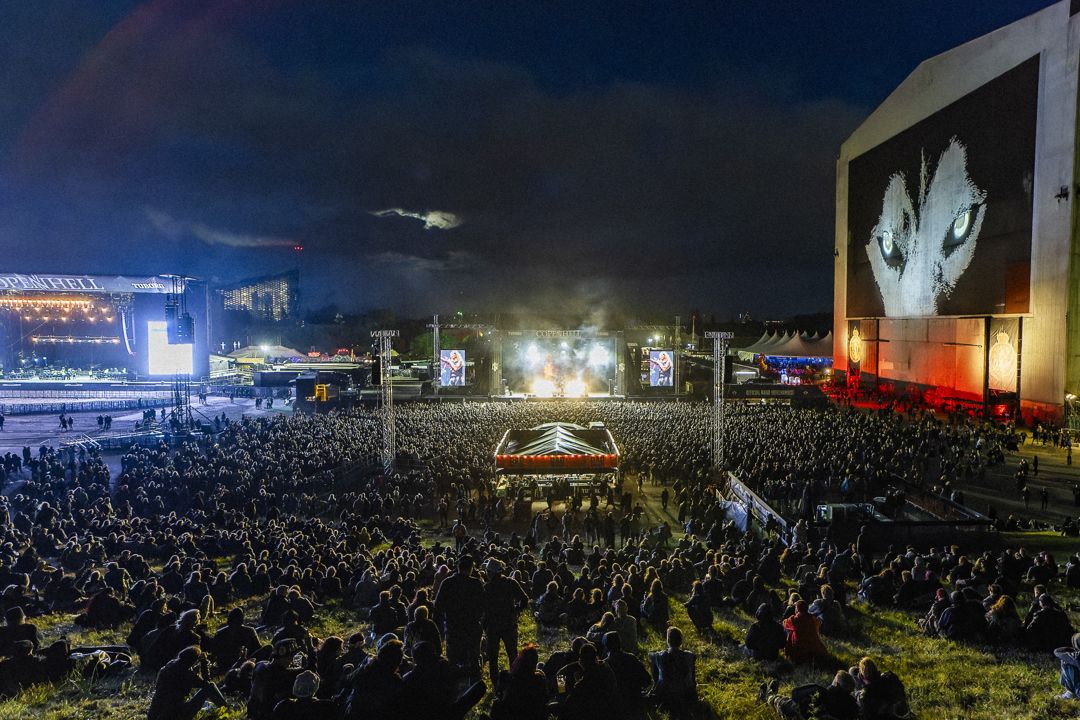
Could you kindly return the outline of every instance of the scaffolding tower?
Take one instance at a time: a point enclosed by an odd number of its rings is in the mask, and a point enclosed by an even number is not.
[[[165,306],[166,322],[173,327],[167,329],[169,344],[178,344],[186,338],[182,336],[181,325],[188,316],[186,300],[187,281],[192,279],[181,275],[169,275],[170,283],[170,292],[166,295]],[[173,397],[172,424],[178,430],[186,430],[194,428],[195,424],[193,418],[190,398],[191,392],[191,374],[178,372],[174,374],[172,393]]]
[[[726,360],[729,343],[734,334],[730,332],[709,331],[705,333],[705,337],[713,339],[713,412],[711,426],[712,436],[711,449],[713,469],[719,472],[723,470],[725,455],[724,439],[725,389]]]
[[[391,378],[392,346],[392,339],[399,336],[399,330],[376,330],[371,332],[371,337],[377,339],[379,347],[380,371],[380,412],[382,424],[382,436],[381,459],[384,470],[389,473],[393,469],[396,453],[395,422],[393,408],[393,392]]]

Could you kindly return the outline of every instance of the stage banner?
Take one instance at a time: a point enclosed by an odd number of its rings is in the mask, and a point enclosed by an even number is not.
[[[465,378],[466,354],[464,350],[440,350],[440,363],[441,367],[440,378],[440,384],[443,386],[465,386]]]
[[[147,277],[97,276],[89,275],[25,274],[13,273],[0,273],[0,291],[72,292],[121,293],[147,293],[168,294],[171,289],[171,279],[155,276]]]

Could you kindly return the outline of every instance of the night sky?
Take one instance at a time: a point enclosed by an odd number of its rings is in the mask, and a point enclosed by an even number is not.
[[[0,270],[17,272],[134,273],[182,272],[222,282],[300,267],[306,307],[336,303],[346,310],[389,308],[404,314],[462,311],[619,309],[661,317],[694,308],[723,317],[747,310],[757,317],[830,310],[833,278],[834,161],[842,141],[922,60],[1052,4],[1047,0],[945,0],[813,2],[332,2],[19,0],[0,5]]]

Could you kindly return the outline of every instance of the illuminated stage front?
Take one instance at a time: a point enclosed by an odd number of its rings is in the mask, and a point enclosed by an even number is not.
[[[619,392],[619,340],[616,335],[602,332],[588,333],[574,330],[507,333],[502,345],[502,376],[504,385],[503,397],[580,398],[611,396]]]

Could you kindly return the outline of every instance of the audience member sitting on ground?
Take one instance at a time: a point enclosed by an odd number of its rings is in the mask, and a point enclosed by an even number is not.
[[[228,704],[216,685],[209,680],[209,663],[198,646],[191,646],[183,649],[159,671],[153,696],[148,712],[148,720],[192,720],[207,702],[223,707]]]
[[[1054,649],[1054,654],[1060,663],[1060,670],[1059,681],[1064,690],[1060,697],[1064,699],[1080,700],[1080,633],[1075,633],[1072,638],[1069,646]]]
[[[292,697],[286,698],[278,702],[271,714],[271,720],[337,720],[342,716],[337,704],[328,699],[320,699],[316,697],[320,686],[320,678],[318,674],[309,670],[299,673],[295,678],[292,689]]]
[[[795,665],[825,662],[829,657],[828,652],[822,641],[819,630],[821,622],[818,618],[810,614],[805,600],[799,600],[796,604],[796,614],[784,620],[783,627],[787,634],[785,653],[788,660]]]
[[[666,634],[667,648],[663,651],[650,653],[649,657],[654,681],[653,698],[676,718],[688,717],[695,711],[698,701],[696,674],[696,658],[694,654],[681,649],[683,642],[682,632],[676,627],[669,627]]]
[[[535,646],[530,644],[524,647],[512,663],[508,674],[492,706],[491,713],[492,720],[547,720],[549,714],[547,684],[544,674],[537,670],[539,655]]]
[[[866,720],[892,720],[896,718],[906,718],[910,712],[908,707],[905,688],[899,678],[891,672],[881,673],[872,659],[868,657],[862,657],[857,668],[850,669],[857,689],[857,698],[862,718]]]
[[[770,663],[778,661],[780,651],[784,650],[787,645],[787,635],[783,626],[774,619],[772,610],[767,603],[762,603],[757,609],[755,622],[748,628],[743,647],[745,653],[755,660]]]

